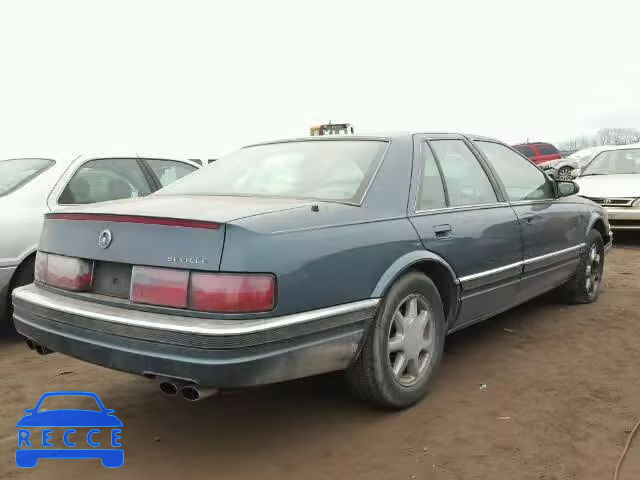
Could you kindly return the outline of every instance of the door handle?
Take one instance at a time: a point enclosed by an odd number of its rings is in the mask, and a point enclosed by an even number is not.
[[[535,223],[541,219],[541,217],[540,215],[532,214],[526,214],[528,215],[524,215],[523,218],[527,224],[531,224]]]
[[[452,229],[451,225],[447,224],[443,224],[441,225],[435,225],[433,228],[435,235],[436,239],[441,239],[450,238],[452,233]]]

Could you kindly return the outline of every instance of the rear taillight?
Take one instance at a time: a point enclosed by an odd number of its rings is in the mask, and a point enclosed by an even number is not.
[[[140,267],[133,267],[130,298],[133,302],[220,313],[245,313],[269,311],[275,307],[275,278],[271,275],[247,274],[210,274],[158,268]]]
[[[219,274],[193,273],[191,277],[190,294],[190,308],[203,311],[231,313],[268,311],[274,309],[275,293],[275,281],[272,275]]]
[[[36,256],[34,279],[38,282],[55,287],[75,291],[85,291],[91,289],[93,265],[91,261],[82,259],[38,252]]]
[[[46,274],[47,266],[48,254],[38,251],[36,255],[35,265],[34,278],[36,282],[46,283]]]
[[[133,302],[140,303],[183,308],[187,308],[187,300],[189,277],[189,272],[182,270],[163,269],[133,266],[131,285],[130,298]]]

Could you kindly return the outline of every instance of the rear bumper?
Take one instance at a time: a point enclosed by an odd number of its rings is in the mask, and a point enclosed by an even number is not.
[[[640,208],[630,207],[605,207],[607,212],[611,229],[616,230],[640,230]]]
[[[256,320],[215,320],[151,313],[98,304],[65,296],[33,285],[15,289],[13,295],[15,327],[20,334],[54,351],[110,368],[141,375],[173,378],[206,386],[225,388],[241,387],[273,383],[347,368],[356,355],[365,329],[375,314],[378,298],[292,315]]]

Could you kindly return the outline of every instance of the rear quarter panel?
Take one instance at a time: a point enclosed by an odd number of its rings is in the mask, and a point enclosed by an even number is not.
[[[228,225],[222,262],[219,270],[229,272],[268,272],[277,275],[278,303],[273,315],[280,315],[315,309],[370,298],[382,275],[397,259],[410,252],[422,249],[415,231],[406,217],[387,220],[345,224],[271,232],[244,228],[238,225]],[[330,209],[335,206],[321,206]]]

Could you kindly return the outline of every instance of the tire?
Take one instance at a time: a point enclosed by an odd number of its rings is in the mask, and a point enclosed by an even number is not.
[[[360,353],[347,372],[347,378],[354,394],[361,399],[374,405],[390,409],[402,409],[413,405],[425,396],[432,384],[443,354],[445,334],[445,317],[440,296],[433,282],[424,274],[417,272],[410,272],[399,278],[392,286],[384,297],[373,321],[366,334]],[[414,299],[416,307],[412,312],[411,307]],[[406,367],[402,367],[404,360],[408,360]],[[393,373],[394,365],[400,373]]]
[[[604,242],[599,232],[595,230],[590,230],[586,244],[586,249],[577,267],[576,272],[572,278],[566,283],[563,289],[564,298],[568,303],[577,304],[585,304],[594,302],[598,297],[600,293],[602,282],[604,266]]]
[[[558,171],[558,178],[559,180],[568,181],[572,181],[573,179],[571,173],[573,169],[569,166],[561,167]]]
[[[0,319],[0,332],[13,330],[13,318],[12,320],[13,310],[11,296],[13,289],[33,283],[34,277],[35,259],[32,257],[25,260],[17,269],[11,281],[7,294],[5,311],[2,313],[3,318]]]

